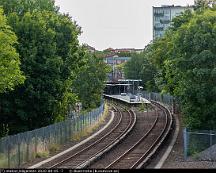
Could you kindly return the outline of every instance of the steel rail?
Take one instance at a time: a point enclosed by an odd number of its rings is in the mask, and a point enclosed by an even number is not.
[[[115,131],[115,130],[119,128],[123,118],[123,116],[122,112],[118,110],[114,105],[113,107],[115,111],[119,112],[120,118],[117,124],[108,133],[101,138],[100,138],[93,143],[87,147],[86,147],[72,155],[64,159],[59,162],[56,163],[49,167],[49,169],[59,167],[70,161],[75,157],[86,151],[91,149],[92,148],[96,145],[98,144],[103,140],[104,140]],[[106,149],[107,147],[111,145],[120,138],[121,138],[122,135],[124,135],[133,123],[133,116],[135,117],[137,115],[133,115],[128,111],[130,119],[128,124],[124,131],[119,135],[110,143],[100,150],[96,152],[95,153],[94,155],[90,156],[87,160],[89,160],[94,157],[99,153]],[[76,166],[77,167],[78,167],[83,164],[86,160]]]
[[[154,142],[149,148],[140,158],[140,159],[135,162],[130,168],[132,169],[136,168],[138,169],[146,163],[147,163],[147,162],[150,158],[149,154],[150,154],[152,150],[154,150],[156,145],[161,142],[159,141],[162,137],[166,131],[169,124],[168,125],[169,118],[166,112],[167,111],[164,111],[166,119],[165,120],[165,124],[163,129],[160,134],[156,139]],[[145,157],[146,161],[140,165],[140,164],[144,159]]]
[[[136,169],[139,169],[147,165],[148,162],[151,158],[156,152],[166,139],[168,135],[171,131],[173,123],[173,117],[169,109],[162,105],[161,103],[152,101],[153,102],[155,102],[153,103],[161,106],[159,107],[163,107],[164,110],[165,108],[166,117],[167,115],[168,120],[170,120],[169,125],[168,123],[167,128],[163,134],[160,140],[159,142],[158,140],[158,142],[152,150],[148,155],[149,156],[145,158],[147,159],[144,159],[137,167],[136,165]]]
[[[130,152],[138,145],[142,142],[143,142],[143,141],[149,134],[155,126],[158,120],[158,113],[156,118],[157,119],[155,119],[153,124],[149,130],[145,133],[143,137],[138,140],[133,146],[126,151],[120,156],[115,160],[107,166],[106,167],[105,169],[108,169],[118,162],[120,162],[123,157],[124,157]]]
[[[161,144],[162,142],[160,139],[164,140],[171,128],[172,121],[172,117],[167,114],[166,110],[164,110],[165,108],[160,105],[157,104],[159,103],[154,103],[154,105],[162,110],[163,109],[164,114],[165,112],[165,122],[164,127],[162,131],[153,143],[145,153],[140,156],[138,160],[135,161],[132,166],[129,167],[132,169],[136,168],[140,168],[145,164],[146,164],[149,159],[150,159],[152,155],[152,151],[156,152],[155,151],[157,147],[158,148],[160,146],[156,144]],[[125,152],[119,157],[106,167],[106,169],[113,168],[115,168],[114,165],[121,161],[122,161],[123,157],[124,157],[131,152],[136,149],[137,146],[146,140],[146,139],[156,126],[158,122],[158,117],[159,115],[157,113],[157,118],[154,122],[152,126],[147,132],[148,133],[144,134],[142,138],[138,141],[129,149]],[[170,120],[171,123],[169,123],[169,118]],[[162,136],[165,134],[165,135],[163,138]],[[142,161],[145,160],[145,162]]]

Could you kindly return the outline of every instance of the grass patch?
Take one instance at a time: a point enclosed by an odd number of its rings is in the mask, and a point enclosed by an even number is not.
[[[8,166],[8,162],[7,157],[3,154],[0,153],[0,168],[6,168]]]
[[[81,139],[82,138],[87,136],[93,133],[93,131],[97,129],[99,126],[105,122],[105,118],[107,117],[109,113],[108,109],[108,105],[106,103],[105,106],[103,114],[99,119],[98,122],[99,123],[93,124],[92,125],[85,128],[84,130],[73,135],[72,140],[75,141],[80,141]]]
[[[61,147],[57,144],[51,144],[51,146],[49,148],[49,152],[52,153],[53,153],[59,150],[60,148]]]
[[[140,108],[138,108],[140,112],[144,112],[146,109],[147,111],[146,106],[143,102],[139,107]]]
[[[192,157],[194,160],[198,160],[199,158],[199,153],[198,152],[194,152],[192,155]]]
[[[45,152],[39,152],[36,154],[36,158],[47,158],[49,156],[49,152],[47,151],[43,151]]]

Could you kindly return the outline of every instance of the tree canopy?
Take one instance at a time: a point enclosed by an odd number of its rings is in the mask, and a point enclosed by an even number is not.
[[[156,73],[156,69],[148,59],[147,56],[149,52],[147,49],[143,52],[138,54],[133,52],[131,60],[128,61],[124,66],[124,71],[126,78],[133,79],[140,79],[142,80],[141,84],[142,84],[145,90],[153,91],[157,91],[157,88],[154,82],[154,78]]]
[[[19,55],[16,50],[14,46],[17,42],[17,38],[15,34],[7,23],[7,19],[3,16],[3,11],[1,7],[0,9],[0,93],[3,93],[10,90],[13,90],[15,86],[16,86],[23,83],[25,79],[20,69],[20,62]]]
[[[148,46],[141,57],[132,58],[125,66],[126,73],[127,77],[140,78],[146,81],[143,76],[151,76],[151,81],[154,81],[154,85],[163,93],[168,93],[173,95],[178,99],[184,119],[185,126],[194,129],[216,129],[216,114],[215,116],[216,108],[216,66],[215,68],[216,60],[216,6],[209,1],[198,1],[195,7],[195,11],[186,10],[184,13],[177,17],[172,21],[172,25],[166,32],[164,36],[155,40],[151,43]],[[143,66],[146,67],[147,71],[143,70]],[[147,74],[154,74],[152,76]],[[148,69],[152,66],[151,70]],[[152,64],[149,66],[146,64]]]
[[[152,49],[149,55],[150,60],[157,68],[157,72],[155,80],[157,85],[161,90],[163,92],[169,93],[177,97],[180,101],[180,103],[184,117],[185,125],[191,128],[211,129],[216,128],[216,116],[214,116],[216,111],[215,98],[215,81],[216,47],[216,35],[215,28],[216,12],[214,8],[209,8],[196,11],[192,13],[188,11],[173,20],[173,26],[167,31],[165,35],[152,43],[151,48]]]
[[[182,25],[174,36],[173,39],[173,44],[174,46],[172,52],[175,53],[175,58],[167,61],[167,66],[172,66],[171,70],[173,75],[178,75],[178,79],[175,77],[177,81],[176,85],[174,89],[174,94],[178,96],[182,103],[182,109],[185,116],[185,121],[188,126],[192,128],[198,128],[211,129],[216,128],[216,116],[214,115],[216,111],[215,99],[216,93],[215,87],[216,71],[215,67],[216,61],[216,11],[210,9],[201,14],[195,14],[193,18],[188,22]],[[173,79],[169,77],[170,81]]]
[[[25,83],[16,87],[13,91],[0,94],[0,119],[3,128],[0,128],[0,136],[7,134],[12,134],[37,128],[48,125],[52,123],[64,120],[66,118],[69,107],[73,107],[77,101],[81,101],[87,109],[95,108],[101,101],[101,96],[104,85],[101,85],[106,78],[104,65],[97,61],[96,58],[89,54],[86,54],[79,44],[78,35],[81,34],[81,29],[69,15],[58,12],[58,8],[54,6],[54,0],[24,0],[13,1],[3,0],[0,3],[4,7],[8,23],[15,33],[14,35],[9,29],[6,36],[12,40],[8,44],[8,50],[12,50],[8,56],[11,60],[17,58],[19,53],[21,65],[17,60],[17,66],[19,65],[26,77]],[[16,50],[9,46],[16,43],[16,35],[18,44],[15,45]],[[83,79],[78,86],[77,83],[78,79]],[[3,46],[0,40],[0,53]],[[88,94],[81,93],[87,89]]]
[[[82,102],[84,108],[86,109],[98,106],[101,102],[102,93],[105,86],[105,82],[107,74],[108,70],[109,72],[109,67],[102,61],[103,60],[96,57],[96,56],[85,51],[84,59],[86,60],[86,65],[81,67],[74,81],[72,90],[78,95],[78,99]]]

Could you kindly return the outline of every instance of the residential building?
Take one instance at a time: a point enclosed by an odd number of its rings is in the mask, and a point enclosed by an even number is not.
[[[143,49],[128,48],[121,48],[117,49],[109,48],[104,50],[105,51],[115,53],[136,53],[134,52],[139,53],[143,51]]]
[[[165,31],[168,27],[170,27],[172,19],[177,16],[181,14],[181,12],[183,12],[187,9],[193,10],[192,9],[194,8],[191,6],[176,6],[172,5],[172,6],[167,5],[163,5],[160,7],[153,7],[153,40],[160,37],[164,35]]]
[[[139,53],[144,50],[142,49],[128,48],[123,48],[119,49],[114,49],[115,53],[126,52],[133,53],[137,52],[135,53]]]
[[[107,56],[104,58],[104,62],[112,67],[112,72],[108,74],[108,77],[109,81],[116,81],[120,79],[124,79],[124,73],[120,67],[119,69],[119,65],[120,65],[127,62],[127,61],[131,59],[131,57],[120,57],[117,55],[112,55],[110,56],[111,55]]]

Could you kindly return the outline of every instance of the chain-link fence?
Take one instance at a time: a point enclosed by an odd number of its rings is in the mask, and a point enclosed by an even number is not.
[[[185,127],[183,131],[184,143],[184,157],[186,160],[189,156],[196,157],[199,155],[199,157],[203,159],[212,160],[216,161],[215,155],[216,153],[216,149],[215,145],[214,148],[208,148],[216,144],[216,131],[208,130],[193,130],[193,131],[186,128]],[[207,151],[203,152],[201,152],[205,150]]]
[[[198,157],[201,158],[199,159],[216,161],[216,135],[216,131],[208,130],[196,130],[198,131],[193,130],[193,131],[186,128],[183,130],[184,146],[184,159],[186,159],[190,156],[194,157]],[[149,100],[153,100],[164,104],[173,113],[178,109],[175,98],[172,96],[165,94],[156,93],[152,92],[143,91],[141,92],[136,92],[138,93],[136,94],[141,93],[141,96]]]
[[[170,95],[166,94],[162,94],[153,92],[142,91],[141,93],[140,91],[141,96],[147,99],[147,100],[151,100],[163,103],[167,108],[168,106],[168,108],[171,112],[175,111],[173,110],[174,108],[174,97]]]
[[[73,116],[65,121],[61,122],[38,129],[31,131],[26,132],[11,136],[8,136],[0,139],[0,168],[13,168],[18,167],[22,164],[31,161],[35,158],[44,155],[48,152],[55,149],[57,146],[72,140],[74,136],[91,126],[96,124],[103,113],[104,109],[104,103],[100,107],[86,114],[77,116]]]

